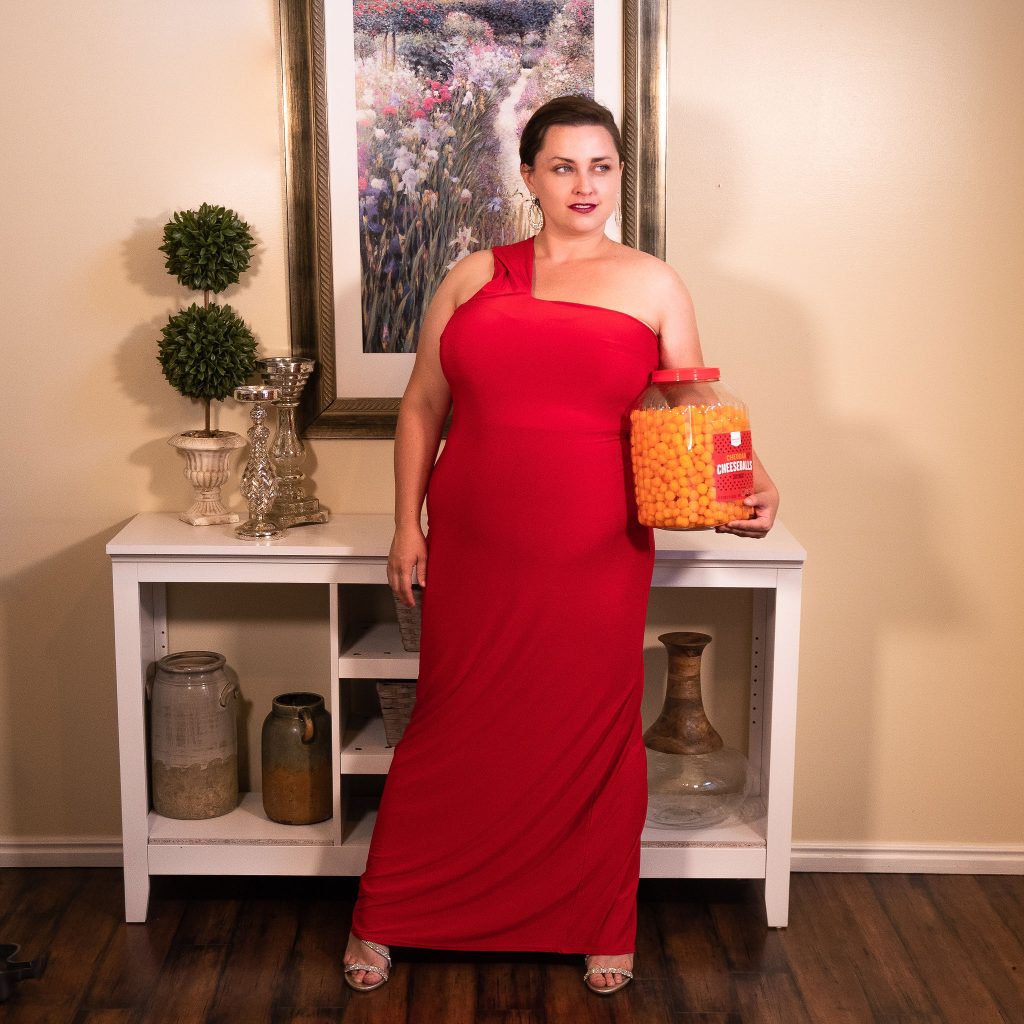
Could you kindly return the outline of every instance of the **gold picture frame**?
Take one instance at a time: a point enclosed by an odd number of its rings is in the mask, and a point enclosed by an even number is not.
[[[287,221],[287,252],[291,353],[316,360],[316,368],[304,392],[299,417],[302,434],[307,437],[394,438],[399,397],[339,397],[337,387],[331,233],[326,80],[325,0],[280,0]],[[622,241],[663,258],[665,253],[665,182],[664,161],[666,132],[668,0],[622,0],[622,129],[627,161],[622,196]]]

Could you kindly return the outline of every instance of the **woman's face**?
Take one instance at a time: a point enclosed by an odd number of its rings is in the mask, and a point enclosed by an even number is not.
[[[611,134],[604,127],[596,125],[565,126],[556,124],[547,130],[532,169],[523,164],[521,171],[524,180],[530,190],[537,195],[545,220],[545,228],[580,233],[601,229],[615,210],[621,184],[622,168]]]

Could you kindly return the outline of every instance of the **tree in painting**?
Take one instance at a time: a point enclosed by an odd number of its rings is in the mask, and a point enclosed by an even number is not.
[[[573,92],[593,95],[593,0],[354,0],[355,54],[363,336],[364,352],[413,352],[427,304],[447,270],[468,253],[527,236],[524,188],[518,172],[518,134],[532,110],[553,96]]]

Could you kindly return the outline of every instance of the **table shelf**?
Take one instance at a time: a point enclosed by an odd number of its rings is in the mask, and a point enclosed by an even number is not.
[[[262,794],[258,792],[241,793],[239,806],[227,814],[208,819],[190,820],[168,818],[151,811],[149,815],[149,844],[174,846],[222,844],[235,845],[325,846],[334,845],[335,826],[332,819],[309,825],[288,825],[268,820],[263,808]]]
[[[402,645],[398,622],[380,622],[357,628],[353,637],[347,637],[342,645],[338,661],[338,674],[340,678],[383,679],[417,679],[419,667],[419,653],[405,651]]]
[[[341,758],[341,774],[386,774],[389,769],[395,748],[386,744],[386,740],[383,720],[380,716],[350,717],[342,735]]]

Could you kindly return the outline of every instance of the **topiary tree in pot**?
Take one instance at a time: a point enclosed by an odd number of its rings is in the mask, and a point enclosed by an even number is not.
[[[239,433],[211,429],[211,402],[224,400],[255,371],[256,341],[250,329],[230,305],[211,302],[211,294],[218,294],[237,281],[250,264],[250,252],[255,245],[249,227],[234,211],[204,203],[196,210],[177,211],[164,228],[161,250],[166,254],[165,267],[184,287],[203,292],[203,306],[194,303],[171,316],[163,329],[157,356],[166,379],[182,396],[204,402],[205,429],[184,432],[169,439],[169,443],[183,453],[186,460],[185,474],[195,489],[195,503],[178,517],[194,526],[239,522],[239,514],[227,511],[220,499],[220,488],[227,478],[229,453],[246,444]]]

